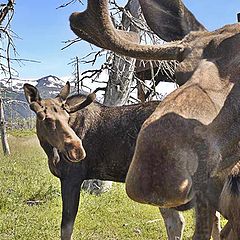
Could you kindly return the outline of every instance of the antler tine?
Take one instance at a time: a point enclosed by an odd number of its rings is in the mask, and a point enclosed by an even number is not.
[[[115,29],[109,15],[108,6],[108,0],[89,0],[87,9],[83,12],[79,13],[80,12],[73,13],[70,17],[70,24],[71,28],[76,35],[85,40],[98,46],[106,49],[111,50],[120,54],[140,59],[153,60],[181,60],[181,52],[183,47],[180,41],[163,45],[142,45],[134,43],[136,40],[137,35],[131,32],[127,32]]]

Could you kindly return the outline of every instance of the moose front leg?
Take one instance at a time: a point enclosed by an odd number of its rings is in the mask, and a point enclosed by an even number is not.
[[[193,240],[210,240],[211,238],[212,229],[214,221],[215,215],[215,209],[212,208],[207,198],[205,197],[203,192],[198,192],[196,195],[196,200],[195,213],[196,221],[195,230],[193,238]]]
[[[73,229],[74,224],[78,209],[79,204],[80,194],[81,185],[83,181],[77,181],[72,179],[66,178],[65,179],[61,179],[61,184],[62,204],[62,212],[61,233],[61,240],[71,240]]]
[[[181,240],[182,238],[184,228],[185,224],[185,221],[181,213],[174,209],[159,208],[160,211],[164,221],[167,232],[168,238],[168,240]]]

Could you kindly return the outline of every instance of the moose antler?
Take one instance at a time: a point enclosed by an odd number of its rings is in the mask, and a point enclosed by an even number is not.
[[[148,0],[149,1],[143,0],[139,0],[140,5],[146,21],[151,30],[156,34],[162,39],[166,41],[180,40],[185,36],[191,31],[206,31],[205,27],[200,23],[198,21],[188,9],[186,8],[181,0]]]
[[[117,53],[136,58],[140,59],[153,60],[181,60],[182,56],[182,52],[183,46],[180,41],[163,45],[145,45],[135,44],[136,40],[136,34],[115,29],[109,15],[108,6],[108,0],[89,0],[87,8],[85,11],[80,13],[78,12],[73,13],[70,17],[70,26],[74,33],[81,38],[100,47],[117,52]]]

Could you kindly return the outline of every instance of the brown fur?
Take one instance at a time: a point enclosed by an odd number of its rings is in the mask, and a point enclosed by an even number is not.
[[[239,209],[240,203],[240,163],[239,163],[234,166],[234,167],[231,172],[231,174],[225,182],[223,189],[220,196],[220,204],[219,208],[221,212],[225,218],[229,219],[228,223],[223,230],[222,234],[221,235],[222,239],[231,240],[238,240],[240,235],[240,207]],[[229,229],[228,225],[232,226]],[[230,230],[226,231],[226,228]]]
[[[139,134],[133,159],[127,176],[126,187],[128,195],[135,201],[166,207],[172,207],[184,204],[196,196],[196,227],[194,236],[195,240],[210,239],[212,225],[214,218],[214,211],[217,207],[211,205],[209,200],[212,196],[208,196],[211,183],[214,189],[222,188],[224,184],[224,176],[223,172],[227,172],[239,159],[238,143],[239,139],[238,123],[236,117],[239,113],[239,105],[238,96],[240,91],[236,85],[239,81],[240,71],[240,60],[239,56],[240,46],[240,24],[235,24],[226,26],[218,30],[211,32],[204,31],[190,32],[181,42],[177,41],[163,46],[144,46],[131,43],[125,38],[126,33],[118,32],[114,29],[109,17],[107,7],[107,0],[101,0],[97,1],[89,0],[87,10],[83,13],[74,13],[70,18],[71,28],[77,35],[84,38],[82,33],[98,41],[98,46],[109,49],[121,54],[142,59],[176,59],[180,61],[176,71],[177,82],[184,85],[172,93],[159,105],[155,111],[145,122]],[[197,26],[197,22],[191,14],[184,14],[185,9],[182,1],[171,1],[171,5],[165,1],[150,0],[152,1],[140,1],[146,19],[151,28],[160,36],[167,36],[168,31],[176,30],[176,36],[171,36],[171,40],[187,34],[186,26],[192,29],[190,22]],[[165,12],[170,13],[168,16],[170,23],[173,18],[176,24],[162,26],[163,21],[155,21],[157,15],[164,16]],[[82,20],[91,15],[91,21],[83,27]],[[223,179],[219,185],[215,181],[218,177]],[[224,108],[225,113],[221,110],[225,104],[231,107]],[[181,33],[179,34],[179,25],[186,24],[180,29]],[[174,13],[171,17],[172,12],[178,12],[178,18]],[[215,119],[214,124],[209,124]],[[227,99],[231,99],[230,103]]]
[[[37,119],[36,126],[38,138],[41,145],[47,154],[50,159],[56,157],[53,153],[52,147],[57,149],[66,156],[68,160],[75,162],[79,161],[85,158],[86,153],[82,146],[82,142],[81,140],[67,123],[69,120],[69,115],[65,108],[64,103],[70,91],[70,85],[68,82],[62,89],[57,97],[53,99],[41,99],[38,90],[33,86],[29,84],[24,84],[24,90],[26,98],[28,101],[31,109],[36,113]],[[75,109],[80,109],[81,105],[79,107]],[[52,167],[51,169],[54,174]]]

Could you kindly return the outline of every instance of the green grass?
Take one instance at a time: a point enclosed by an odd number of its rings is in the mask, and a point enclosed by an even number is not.
[[[27,240],[55,240],[59,239],[61,215],[61,206],[60,185],[58,179],[51,175],[48,169],[46,156],[40,147],[35,136],[21,137],[10,136],[9,140],[12,154],[8,157],[4,157],[1,149],[0,152],[0,240],[8,240],[12,239]],[[133,202],[125,194],[124,184],[113,184],[113,188],[108,192],[99,196],[90,195],[85,192],[81,193],[81,202],[74,229],[74,240],[136,240],[167,239],[163,221],[159,213],[158,208]],[[188,211],[184,213],[186,221],[186,228],[184,234],[184,240],[191,239],[193,232],[193,211]]]
[[[14,130],[9,130],[8,133],[9,134],[16,137],[23,137],[32,136],[36,133],[35,129],[28,129],[20,130],[16,129]]]

